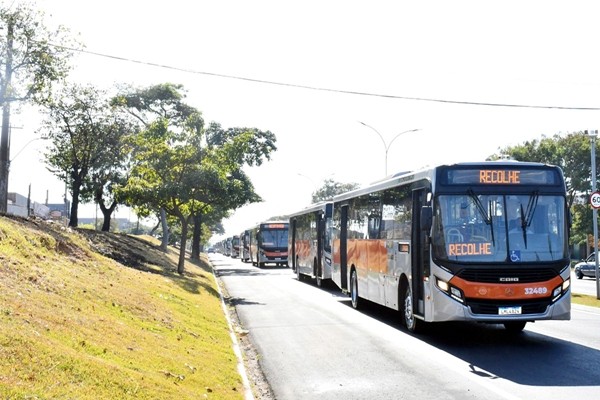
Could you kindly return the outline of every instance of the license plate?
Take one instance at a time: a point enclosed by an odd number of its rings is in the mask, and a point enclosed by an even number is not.
[[[498,312],[499,315],[515,315],[522,314],[522,310],[521,306],[515,306],[511,307],[499,307]]]
[[[273,259],[277,260],[281,260],[281,258],[280,257],[276,257]]]

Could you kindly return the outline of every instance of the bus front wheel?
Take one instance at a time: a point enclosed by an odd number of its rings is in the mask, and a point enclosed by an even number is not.
[[[358,283],[356,270],[353,270],[351,276],[351,280],[350,291],[352,307],[355,309],[359,309],[360,305],[358,290]]]
[[[407,282],[404,289],[402,305],[403,323],[409,332],[416,333],[422,329],[423,322],[416,318],[414,312],[414,306],[413,302],[412,291],[409,284]]]

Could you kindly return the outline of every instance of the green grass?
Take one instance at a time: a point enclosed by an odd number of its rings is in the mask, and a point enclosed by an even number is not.
[[[582,294],[572,293],[572,303],[580,304],[583,305],[596,307],[600,307],[600,300],[595,297],[597,296],[584,295]]]
[[[243,388],[226,321],[220,302],[215,280],[205,258],[197,265],[187,262],[185,276],[176,274],[177,254],[171,249],[168,254],[160,252],[156,243],[123,235],[67,230],[58,226],[0,217],[0,361],[0,399],[196,399],[200,398],[243,399]]]

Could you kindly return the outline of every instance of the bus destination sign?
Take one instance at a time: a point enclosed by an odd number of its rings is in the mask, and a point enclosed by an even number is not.
[[[282,229],[286,228],[286,225],[282,223],[271,223],[263,225],[264,228],[269,229]]]
[[[464,169],[446,169],[442,176],[442,183],[450,185],[532,185],[554,185],[558,183],[559,179],[556,174],[556,170],[547,169],[543,170],[537,169],[533,170],[525,169],[498,169],[488,168],[484,169],[478,168],[468,168]]]

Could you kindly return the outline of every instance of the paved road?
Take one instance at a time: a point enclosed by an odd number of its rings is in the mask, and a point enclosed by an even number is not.
[[[595,278],[584,277],[583,279],[578,279],[573,272],[571,275],[572,287],[573,293],[577,293],[595,296],[597,295],[596,281]]]
[[[260,354],[262,367],[278,400],[295,399],[487,399],[532,400],[597,399],[600,392],[600,309],[573,306],[572,321],[543,321],[528,325],[522,335],[515,337],[506,334],[503,328],[486,325],[448,323],[436,325],[425,334],[414,336],[401,329],[397,313],[371,304],[360,312],[352,309],[347,298],[334,289],[321,289],[310,283],[299,282],[289,268],[258,268],[216,254],[211,259],[235,304],[240,320]]]

